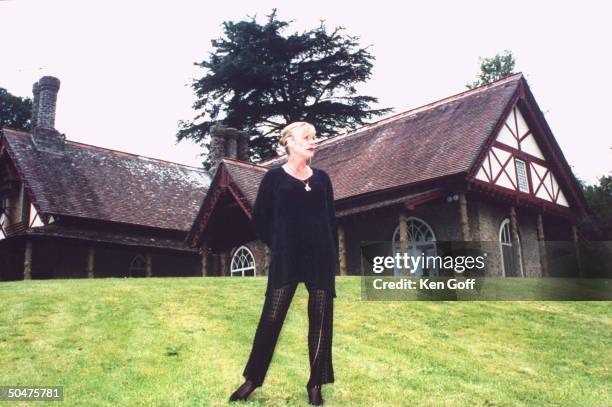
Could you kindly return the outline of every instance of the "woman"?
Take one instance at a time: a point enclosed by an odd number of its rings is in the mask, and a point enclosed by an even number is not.
[[[252,224],[259,238],[271,248],[271,258],[264,304],[250,356],[243,373],[246,380],[230,397],[230,401],[246,400],[253,390],[262,385],[268,368],[288,309],[299,282],[304,282],[309,292],[308,309],[309,324],[308,337],[310,368],[310,378],[306,386],[310,404],[322,405],[321,385],[334,382],[332,353],[333,298],[336,297],[335,286],[338,240],[332,184],[327,172],[307,165],[315,153],[315,127],[305,122],[295,122],[282,129],[279,144],[284,147],[288,155],[287,163],[268,170],[261,181],[253,211]]]

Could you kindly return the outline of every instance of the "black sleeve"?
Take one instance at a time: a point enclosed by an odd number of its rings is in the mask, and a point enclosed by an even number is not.
[[[336,252],[339,250],[338,241],[337,221],[335,212],[334,203],[334,197],[333,186],[330,178],[328,174],[326,173],[327,186],[326,191],[326,196],[329,220],[334,240]]]
[[[270,247],[272,242],[271,240],[273,223],[273,206],[274,200],[272,178],[270,173],[266,173],[261,181],[253,209],[253,215],[251,220],[251,224],[258,238]]]

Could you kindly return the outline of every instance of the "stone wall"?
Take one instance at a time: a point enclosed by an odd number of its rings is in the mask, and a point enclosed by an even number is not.
[[[480,200],[467,198],[470,231],[473,241],[481,243],[481,249],[487,253],[487,276],[503,276],[501,249],[499,238],[500,227],[503,220],[510,217],[510,205],[491,201]],[[391,241],[395,230],[399,223],[399,207],[379,210],[375,214],[338,219],[344,225],[348,275],[361,275],[361,254],[360,245],[362,241]],[[426,222],[432,228],[437,241],[456,242],[462,241],[458,202],[442,202],[419,207],[412,211],[406,211],[407,217],[414,216]],[[521,251],[522,270],[525,277],[542,277],[540,258],[537,235],[537,212],[522,208],[517,208],[517,222]],[[566,241],[552,245],[547,243],[549,260],[557,269],[557,275],[569,275],[576,268],[575,260],[565,261],[566,266],[556,259],[571,258],[572,241]],[[258,275],[264,275],[259,271],[265,268],[267,276],[267,264],[265,264],[265,244],[259,241],[253,241],[246,244],[253,252],[258,269]],[[545,225],[546,240],[550,235],[567,237],[567,230],[571,230],[569,223],[561,224],[557,222],[548,232]],[[518,275],[522,275],[518,269]]]
[[[492,276],[502,276],[503,274],[501,259],[501,250],[499,240],[499,232],[503,220],[510,217],[510,205],[494,203],[487,201],[478,201],[472,204],[478,207],[478,233],[473,234],[474,239],[481,241],[488,254],[487,260]],[[537,236],[537,214],[522,208],[516,208],[519,239],[522,256],[522,266],[525,277],[542,277],[541,270]]]
[[[363,218],[356,217],[350,220],[346,219],[344,223],[347,255],[347,274],[352,275],[361,275],[361,251],[360,246],[362,241],[392,241],[394,232],[399,225],[400,208],[398,207],[384,211],[380,211],[378,216]],[[416,217],[427,223],[433,230],[436,240],[441,241],[461,241],[461,227],[459,221],[459,210],[457,202],[449,203],[445,202],[422,206],[407,212],[407,217]],[[471,210],[468,201],[468,210]]]

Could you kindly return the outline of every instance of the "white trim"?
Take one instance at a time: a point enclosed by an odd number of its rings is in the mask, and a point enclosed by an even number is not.
[[[528,193],[530,192],[529,188],[529,184],[527,176],[527,165],[525,161],[515,157],[514,161],[515,161],[516,172],[517,186],[519,191],[522,192]],[[521,183],[521,171],[519,171],[519,167],[522,167],[522,172],[524,183]],[[521,166],[518,166],[520,162]],[[521,187],[524,186],[524,188]]]
[[[30,204],[30,215],[29,226],[30,228],[35,227],[44,226],[44,224],[36,209],[33,204]]]
[[[432,227],[427,222],[420,218],[412,216],[406,218],[406,220],[408,231],[408,251],[413,250],[419,250],[421,246],[433,246],[433,251],[432,256],[436,256],[437,252],[436,237]],[[418,222],[422,224],[425,228],[426,232],[424,234],[420,228],[416,232],[423,236],[427,237],[428,232],[431,236],[431,240],[422,240],[412,241],[410,240],[411,232],[411,224],[413,225]],[[397,252],[401,251],[401,243],[399,234],[400,232],[400,225],[398,224],[394,230],[391,241],[392,243],[393,257]],[[430,276],[437,276],[439,271],[434,267],[430,272]],[[394,274],[397,275],[397,270],[394,269]]]
[[[498,239],[500,243],[500,252],[501,260],[502,276],[506,277],[505,265],[504,260],[503,245],[511,247],[513,246],[511,233],[510,220],[509,218],[504,218],[501,223],[498,234]],[[520,272],[522,277],[524,277],[524,273],[522,263],[522,250],[520,242],[520,238],[517,232],[517,239],[519,259],[518,258]],[[508,242],[505,242],[502,240],[504,229],[507,226],[506,230]]]
[[[255,258],[253,254],[247,246],[242,245],[235,250],[232,256],[230,267],[230,276],[238,276],[245,277],[245,271],[253,270],[253,277],[257,275]],[[247,265],[245,267],[245,260]]]
[[[1,240],[7,237],[6,236],[5,229],[9,226],[10,220],[9,216],[8,215],[8,211],[9,199],[7,198],[3,198],[2,203],[0,207],[0,240]]]

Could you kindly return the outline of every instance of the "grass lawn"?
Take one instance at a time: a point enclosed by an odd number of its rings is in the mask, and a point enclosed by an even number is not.
[[[243,380],[241,374],[248,357],[264,298],[266,278],[192,278],[41,280],[0,283],[0,385],[64,385],[64,403],[44,402],[17,403],[0,401],[1,405],[164,406],[226,406],[229,395]],[[610,302],[503,302],[361,301],[360,277],[338,277],[334,313],[333,359],[336,383],[322,386],[327,406],[612,406],[612,307]],[[301,283],[290,308],[264,385],[253,393],[249,402],[235,405],[282,406],[308,406],[305,386],[309,373],[307,342],[307,290]]]

